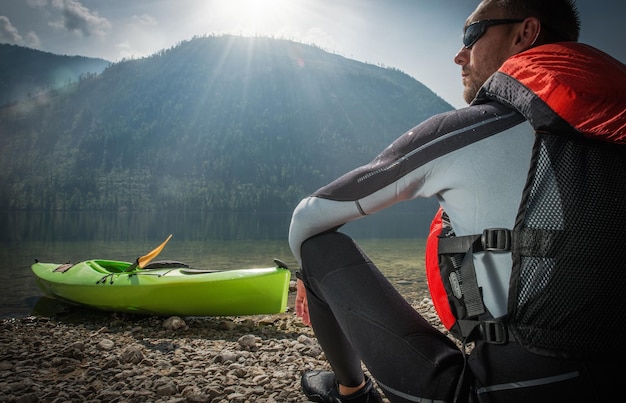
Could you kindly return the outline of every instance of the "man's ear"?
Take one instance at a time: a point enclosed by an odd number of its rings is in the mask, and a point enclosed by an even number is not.
[[[537,17],[528,17],[521,23],[517,27],[514,38],[513,45],[516,48],[517,52],[521,52],[530,48],[538,44],[538,40],[541,33],[541,23]]]

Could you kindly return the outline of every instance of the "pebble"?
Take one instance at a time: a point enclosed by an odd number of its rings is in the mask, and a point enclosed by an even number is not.
[[[187,326],[184,320],[177,316],[173,316],[166,319],[163,323],[163,327],[166,329],[172,330],[176,330],[184,328]]]
[[[196,317],[174,317],[166,318],[81,310],[49,317],[32,317],[0,319],[0,401],[14,403],[79,401],[102,402],[191,402],[195,403],[266,402],[306,402],[300,387],[300,375],[307,369],[331,369],[312,331],[290,312],[281,314],[226,318]],[[441,328],[430,300],[426,298],[412,305],[428,319]]]

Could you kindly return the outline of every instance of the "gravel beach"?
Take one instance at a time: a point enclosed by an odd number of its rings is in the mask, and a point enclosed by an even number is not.
[[[243,402],[306,402],[300,388],[300,375],[304,370],[329,367],[311,329],[303,325],[293,312],[293,292],[287,312],[281,314],[223,318],[201,317],[188,318],[145,316],[101,312],[66,306],[42,315],[3,319],[0,323],[0,402]],[[441,329],[430,299],[423,296],[409,302],[430,321]]]

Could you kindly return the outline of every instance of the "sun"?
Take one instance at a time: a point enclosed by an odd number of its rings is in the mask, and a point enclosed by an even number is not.
[[[217,13],[222,22],[228,21],[231,26],[231,32],[246,35],[273,35],[283,29],[285,25],[289,24],[290,16],[294,10],[294,4],[298,0],[215,0],[213,10]]]
[[[241,11],[249,17],[254,18],[262,19],[266,19],[270,18],[277,13],[280,12],[281,5],[285,7],[286,0],[238,0],[242,3],[242,7]]]

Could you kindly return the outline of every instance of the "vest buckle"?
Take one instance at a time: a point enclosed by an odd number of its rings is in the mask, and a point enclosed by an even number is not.
[[[508,330],[506,324],[500,321],[495,321],[487,320],[485,321],[481,321],[480,326],[481,335],[483,340],[488,343],[493,344],[506,344],[508,341]]]
[[[481,236],[481,243],[484,251],[500,251],[502,252],[511,250],[511,230],[504,228],[491,228],[484,230]]]

